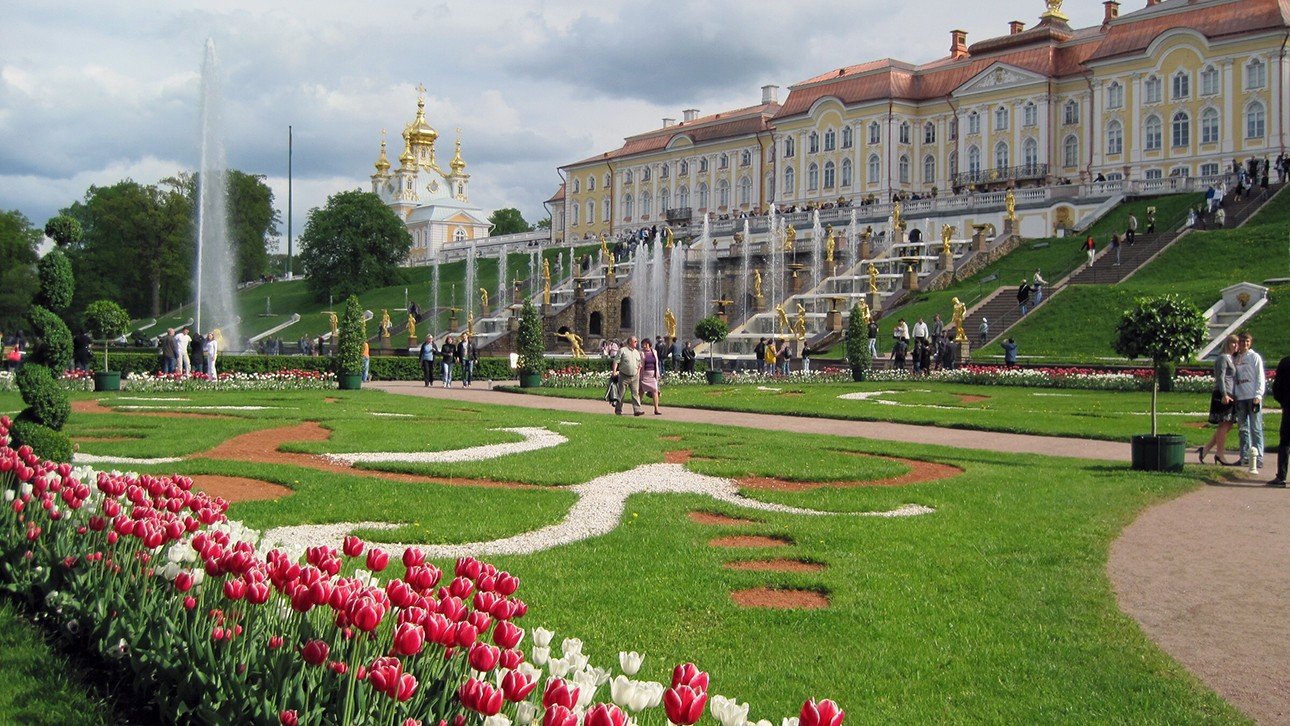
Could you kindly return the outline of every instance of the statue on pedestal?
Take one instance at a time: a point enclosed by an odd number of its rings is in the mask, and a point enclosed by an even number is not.
[[[827,235],[826,248],[826,261],[831,264],[834,262],[834,258],[836,245],[836,238],[830,225]]]
[[[866,326],[872,321],[872,313],[867,303],[862,298],[857,305],[858,314],[860,315]]]
[[[797,313],[793,328],[794,335],[800,341],[804,341],[806,337],[806,312],[801,303],[797,303]]]
[[[763,281],[761,273],[759,269],[754,270],[753,287],[754,297],[757,299],[762,299],[763,295],[762,290]]]
[[[666,308],[664,316],[664,320],[668,337],[674,339],[676,338],[677,320],[671,308]]]
[[[781,327],[785,331],[791,331],[792,327],[790,323],[785,310],[782,304],[780,304],[775,306],[775,311]]]
[[[565,340],[570,343],[572,357],[577,358],[587,358],[585,352],[581,345],[582,338],[570,329],[562,333],[556,333],[555,337]]]
[[[795,228],[790,223],[786,228],[785,240],[783,249],[787,252],[793,251],[796,238],[796,232]]]
[[[869,280],[869,293],[878,293],[878,270],[875,264],[871,262],[868,266],[867,273]]]
[[[415,316],[410,313],[409,312],[407,320],[407,330],[410,343],[415,343],[416,339],[416,321]]]
[[[956,227],[944,223],[941,230],[942,248],[942,253],[947,255],[952,254],[950,243],[954,232],[956,231]]]
[[[675,237],[672,230],[669,226],[664,228],[665,249],[672,249],[675,245]]]
[[[486,312],[489,308],[489,296],[488,292],[486,288],[480,287],[481,305],[481,311]]]
[[[392,324],[388,309],[382,309],[382,318],[380,324],[380,335],[383,340],[388,340],[390,337],[390,331]]]
[[[966,311],[966,307],[956,296],[952,300],[953,309],[952,318],[952,324],[956,329],[955,342],[962,343],[969,341],[964,329],[964,320]]]
[[[338,336],[338,318],[335,312],[330,311],[326,313],[328,317],[330,328],[331,336],[333,340]]]
[[[549,259],[543,259],[543,305],[551,305],[551,273]]]
[[[1012,222],[1016,220],[1016,202],[1013,190],[1009,188],[1006,193],[1005,198],[1005,220]]]

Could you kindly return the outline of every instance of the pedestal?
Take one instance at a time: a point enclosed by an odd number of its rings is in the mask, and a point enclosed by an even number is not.
[[[511,308],[511,314],[508,318],[507,323],[508,331],[513,333],[518,331],[520,320],[520,306],[516,305]]]
[[[955,341],[958,347],[958,360],[961,362],[965,362],[969,359],[971,347],[970,340],[964,340],[962,341]]]
[[[798,275],[797,271],[794,271],[791,279],[791,286],[792,294],[799,294],[803,292],[802,288],[804,281],[802,277]]]
[[[826,328],[830,331],[837,332],[842,330],[842,319],[841,312],[837,310],[830,310],[826,315]]]
[[[867,299],[868,305],[872,313],[878,313],[882,308],[881,302],[882,300],[881,292],[872,291],[867,293],[868,301]]]
[[[383,354],[388,355],[392,350],[392,343],[390,338],[383,337],[379,339],[378,350]]]
[[[1011,236],[1018,234],[1018,229],[1019,227],[1018,220],[1005,218],[1003,224],[1004,235]]]
[[[988,248],[988,239],[986,238],[984,226],[975,229],[972,239],[973,249],[976,252],[986,252]]]
[[[862,239],[858,246],[858,251],[859,259],[855,261],[867,260],[872,258],[872,240],[865,238],[867,239]]]
[[[455,313],[450,315],[449,324],[449,331],[456,331],[458,327],[458,319]]]
[[[953,272],[954,268],[954,258],[952,252],[948,253],[942,252],[940,256],[940,269]]]
[[[907,265],[903,277],[903,286],[908,290],[912,292],[918,291],[918,274],[913,265]]]
[[[765,299],[761,296],[756,296],[753,301],[753,311],[756,313],[762,313],[765,309]]]

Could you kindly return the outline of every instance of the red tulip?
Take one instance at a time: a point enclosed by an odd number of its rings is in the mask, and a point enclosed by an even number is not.
[[[302,657],[308,664],[317,666],[322,664],[327,660],[330,650],[328,644],[321,640],[314,639],[305,644],[301,652]]]
[[[548,683],[542,699],[543,706],[548,709],[555,705],[559,705],[571,710],[577,701],[578,693],[577,687],[570,688],[567,682],[560,678],[552,678]]]
[[[700,718],[707,701],[707,693],[684,685],[665,690],[663,697],[663,701],[668,720],[677,726],[691,726]]]
[[[365,546],[362,540],[355,536],[349,535],[344,538],[343,543],[343,551],[346,556],[353,558],[360,556],[363,552]]]
[[[280,712],[279,717],[281,726],[298,726],[298,715],[296,710],[285,710]]]
[[[493,633],[493,641],[500,647],[506,649],[511,649],[517,647],[522,640],[525,632],[520,628],[512,623],[508,622],[499,622]]]
[[[241,580],[226,580],[223,586],[223,590],[224,594],[228,599],[236,601],[243,599],[245,595],[247,586],[245,582]]]
[[[489,671],[495,668],[498,662],[500,655],[500,650],[495,647],[487,645],[481,642],[477,642],[470,646],[468,657],[468,661],[471,667],[478,671]]]
[[[183,602],[184,608],[190,610],[194,609],[197,603],[195,598],[191,596],[186,596]]]
[[[269,587],[265,582],[254,582],[247,586],[246,597],[246,601],[254,605],[261,605],[268,601],[271,591]]]
[[[675,667],[673,675],[672,688],[684,685],[704,692],[708,691],[709,679],[708,674],[699,670],[693,663],[686,663]]]
[[[457,577],[450,583],[448,588],[449,592],[452,596],[464,599],[470,595],[474,588],[473,582],[465,577]]]
[[[473,557],[468,556],[457,559],[455,567],[455,575],[472,579],[478,577],[481,569],[481,563]]]
[[[524,656],[522,651],[518,649],[503,650],[499,659],[499,667],[509,670],[517,668],[520,664],[524,662]]]
[[[284,640],[283,636],[272,636],[269,640],[268,644],[270,649],[277,649],[282,647],[284,643]]]
[[[395,579],[386,584],[386,592],[392,604],[397,607],[402,608],[408,607],[416,599],[417,595],[409,584],[403,580]]]
[[[825,699],[817,703],[812,699],[804,703],[800,713],[800,726],[841,726],[845,713],[833,701]]]
[[[387,567],[389,558],[388,554],[378,548],[369,549],[366,559],[366,564],[368,569],[374,572],[381,572]]]
[[[417,687],[417,680],[412,674],[404,673],[399,678],[393,694],[397,701],[404,702],[408,700],[415,694]]]
[[[474,644],[478,637],[478,631],[474,626],[468,623],[458,623],[453,625],[456,645],[463,648],[468,647]]]
[[[568,708],[562,705],[557,704],[546,709],[543,718],[543,726],[577,726],[577,716]]]
[[[615,705],[607,704],[597,704],[589,710],[584,718],[584,726],[625,726],[627,719],[626,714]]]
[[[379,625],[384,614],[381,608],[369,599],[362,602],[350,610],[350,616],[354,625],[364,632],[372,632]]]
[[[524,700],[538,686],[536,677],[524,674],[515,670],[509,670],[502,680],[502,691],[506,700],[517,703]]]
[[[182,572],[178,573],[174,581],[174,585],[177,591],[182,592],[189,592],[194,585],[192,573],[185,571]]]
[[[414,548],[406,548],[402,556],[402,561],[406,568],[423,565],[425,561],[425,552]]]
[[[504,572],[497,574],[495,588],[497,593],[505,597],[509,597],[518,589],[520,582],[519,578]]]
[[[420,653],[424,646],[425,634],[422,626],[412,623],[403,623],[397,627],[393,639],[394,651],[403,656],[411,656]]]
[[[465,620],[475,627],[477,631],[481,633],[486,631],[491,625],[492,621],[491,617],[486,613],[478,611],[472,611]]]

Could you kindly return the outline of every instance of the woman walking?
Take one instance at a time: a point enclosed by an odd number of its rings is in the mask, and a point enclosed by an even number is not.
[[[1237,335],[1228,335],[1214,364],[1214,388],[1211,395],[1210,410],[1208,420],[1217,427],[1209,442],[1198,449],[1198,456],[1201,463],[1205,463],[1207,452],[1213,451],[1216,464],[1231,465],[1223,457],[1229,432],[1236,423],[1235,402],[1233,397],[1235,382],[1235,366],[1233,357],[1239,349],[1239,341]]]
[[[648,338],[642,340],[642,362],[640,376],[640,389],[639,396],[643,399],[648,394],[652,401],[654,415],[662,415],[659,407],[661,382],[660,378],[661,362],[656,350]]]
[[[430,387],[433,383],[433,373],[434,359],[436,352],[433,334],[427,334],[419,350],[419,358],[423,376],[423,383],[425,387]]]
[[[456,351],[456,345],[454,337],[450,335],[445,337],[445,340],[440,350],[441,369],[443,386],[445,389],[451,386],[454,362]]]

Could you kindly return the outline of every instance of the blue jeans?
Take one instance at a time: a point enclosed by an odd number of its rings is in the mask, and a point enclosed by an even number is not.
[[[1037,285],[1033,287],[1035,295],[1034,300],[1035,306],[1039,305],[1042,301],[1043,297],[1043,290],[1042,286]]]
[[[370,380],[370,356],[364,356],[363,359],[362,379],[365,383]]]
[[[445,361],[441,363],[442,380],[445,387],[450,386],[452,382],[453,364],[449,362]]]
[[[462,380],[464,385],[470,385],[473,380],[474,365],[474,361],[468,359],[462,361],[462,374],[463,372]]]
[[[1253,399],[1243,399],[1235,401],[1235,408],[1239,433],[1239,446],[1243,463],[1247,464],[1251,461],[1256,461],[1261,467],[1264,457],[1263,420],[1261,406],[1255,408]],[[1249,453],[1252,447],[1253,454]]]
[[[171,374],[175,372],[176,364],[176,360],[173,358],[163,358],[162,374]]]

